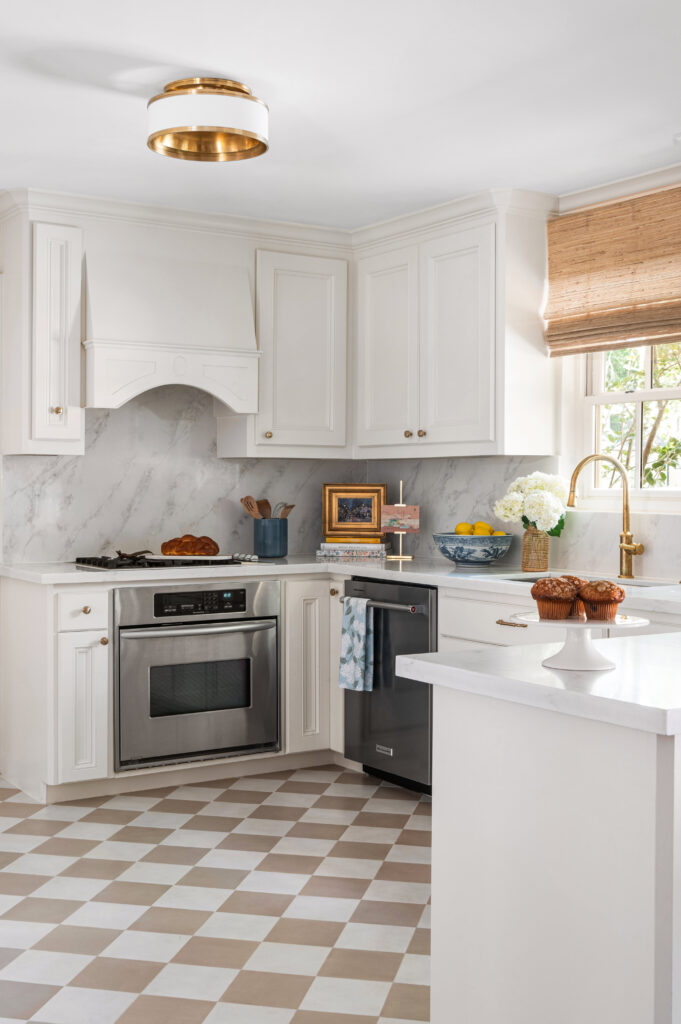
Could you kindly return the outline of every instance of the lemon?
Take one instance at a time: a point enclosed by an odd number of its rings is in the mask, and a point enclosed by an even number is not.
[[[498,531],[494,531],[492,535],[495,536],[506,536],[506,535],[505,531],[504,531],[496,530]]]
[[[485,537],[490,536],[490,532],[486,529],[482,528],[474,528],[473,533],[474,536],[483,536]]]
[[[465,522],[461,522],[456,525],[455,530],[455,534],[460,535],[469,535],[473,534],[474,530],[473,526],[469,523]]]
[[[494,532],[494,528],[488,523],[484,521],[478,521],[473,524],[474,533],[475,532],[482,534],[492,535]]]

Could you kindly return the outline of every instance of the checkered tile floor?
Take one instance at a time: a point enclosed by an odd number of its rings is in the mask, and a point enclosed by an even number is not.
[[[429,1018],[429,904],[430,800],[332,765],[48,806],[38,805],[0,781],[0,1024],[27,1020],[52,1024],[378,1024],[404,1024]]]

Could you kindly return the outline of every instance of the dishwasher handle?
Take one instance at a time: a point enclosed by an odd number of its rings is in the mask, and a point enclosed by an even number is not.
[[[426,608],[422,605],[410,605],[392,602],[387,602],[369,599],[367,602],[367,607],[372,608],[391,611],[406,612],[413,614],[425,614]],[[344,597],[339,598],[340,603],[343,603]]]
[[[170,637],[196,637],[207,635],[242,633],[251,633],[275,628],[276,624],[275,619],[251,622],[243,622],[226,625],[214,625],[191,628],[186,627],[158,629],[141,628],[135,629],[121,629],[121,639],[160,639]]]

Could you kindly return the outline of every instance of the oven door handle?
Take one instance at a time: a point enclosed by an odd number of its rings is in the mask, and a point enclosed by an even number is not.
[[[168,637],[197,637],[210,634],[251,633],[275,628],[276,624],[275,620],[264,620],[266,621],[246,622],[236,624],[208,626],[192,628],[141,629],[127,629],[121,630],[121,639],[160,639]]]

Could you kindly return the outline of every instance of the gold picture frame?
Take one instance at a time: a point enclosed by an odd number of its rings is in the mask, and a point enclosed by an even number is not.
[[[381,541],[381,510],[387,499],[387,484],[323,484],[322,518],[322,531],[326,542],[347,543],[377,543]]]

